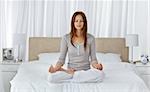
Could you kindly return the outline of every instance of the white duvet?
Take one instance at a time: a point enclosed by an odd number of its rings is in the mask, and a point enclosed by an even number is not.
[[[10,83],[11,83],[11,92],[149,92],[148,88],[147,87],[141,78],[135,73],[133,65],[126,63],[108,63],[104,64],[104,69],[105,77],[103,81],[104,82],[96,83],[51,83],[47,80],[47,76],[49,75],[48,71],[49,65],[36,61],[37,62],[29,63],[23,63],[20,67],[16,75]]]

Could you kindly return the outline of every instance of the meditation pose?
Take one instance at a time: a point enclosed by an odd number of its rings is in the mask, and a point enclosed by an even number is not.
[[[90,65],[94,68],[100,71],[104,68],[103,67],[102,64],[98,63],[98,61],[96,57],[95,40],[94,36],[90,35],[92,34],[87,33],[88,28],[87,27],[87,20],[85,15],[82,11],[78,11],[73,14],[71,22],[71,31],[70,33],[63,36],[61,41],[60,56],[58,61],[55,66],[50,65],[49,72],[51,73],[55,73],[59,71],[62,71],[72,75],[77,71],[82,71],[82,70],[86,72],[87,70],[87,73],[89,69],[91,69],[90,66]],[[67,69],[63,69],[62,67],[65,63],[66,54],[68,53],[68,64]]]

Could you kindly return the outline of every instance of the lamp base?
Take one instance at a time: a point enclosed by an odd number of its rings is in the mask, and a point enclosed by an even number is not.
[[[22,59],[20,59],[16,58],[15,61],[16,62],[22,62]]]

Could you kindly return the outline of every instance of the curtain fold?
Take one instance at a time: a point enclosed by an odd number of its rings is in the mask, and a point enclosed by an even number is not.
[[[9,1],[5,2],[0,1],[0,10],[1,22],[0,26],[1,30],[0,33],[1,37],[0,42],[1,43],[0,48],[7,47],[11,47],[12,39],[10,41],[10,37],[11,37],[13,33],[25,33],[27,36],[27,43],[30,36],[31,37],[61,37],[65,34],[70,32],[70,26],[71,18],[74,12],[78,10],[84,11],[87,17],[88,23],[88,32],[92,34],[96,37],[125,37],[127,33],[128,34],[139,34],[139,47],[138,47],[134,49],[135,59],[139,59],[140,54],[144,54],[145,53],[150,55],[150,42],[147,40],[150,39],[149,33],[150,27],[149,28],[150,20],[150,1],[148,0],[141,1],[139,0],[119,0],[121,1],[115,0],[80,0],[75,0],[39,0],[25,0],[21,1]],[[28,57],[28,42],[26,45],[26,50],[24,51],[26,56],[26,60]]]

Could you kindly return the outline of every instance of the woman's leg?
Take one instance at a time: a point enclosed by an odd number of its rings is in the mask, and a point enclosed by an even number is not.
[[[65,69],[61,68],[58,70],[56,72],[53,66],[50,66],[49,71],[51,73],[48,77],[48,81],[53,83],[62,82],[68,81],[73,78],[74,70],[72,69]]]
[[[92,68],[94,69],[90,69],[86,71],[83,71],[85,70],[75,72],[73,78],[73,82],[82,82],[80,83],[85,82],[101,82],[103,80],[104,76],[104,72],[100,70],[96,69]],[[88,77],[87,78],[87,76],[88,76]]]

